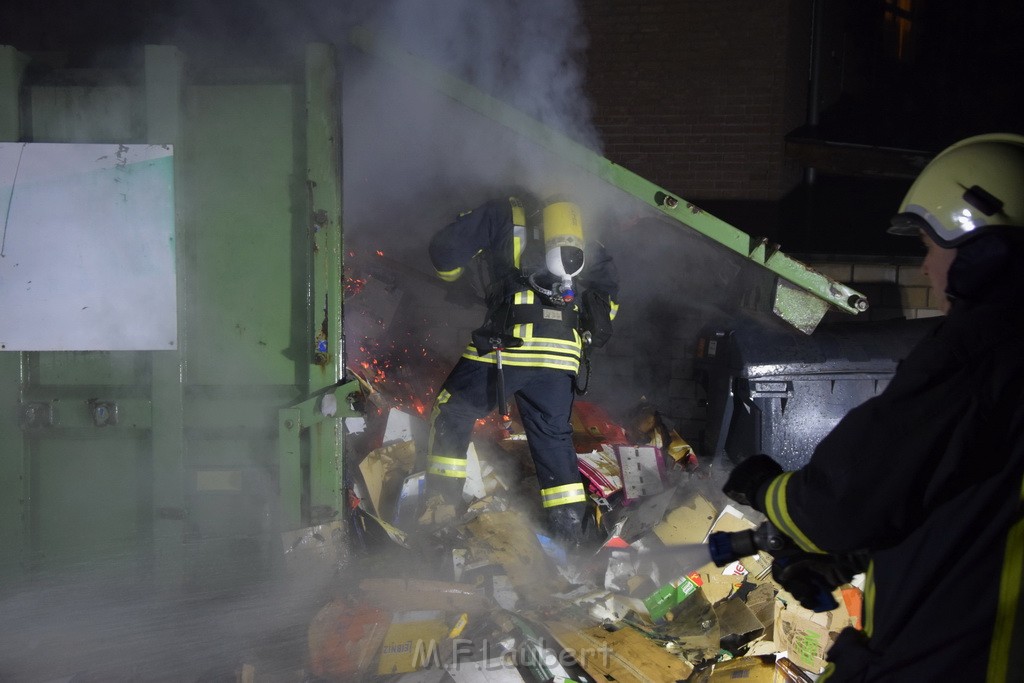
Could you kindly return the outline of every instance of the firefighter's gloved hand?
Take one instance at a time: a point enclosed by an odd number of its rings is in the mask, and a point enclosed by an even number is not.
[[[849,582],[858,571],[859,565],[848,556],[838,556],[830,554],[814,553],[793,550],[780,553],[774,557],[772,573],[776,582],[795,597],[803,607],[816,612],[830,611],[838,606],[832,594],[835,589]]]
[[[497,348],[515,348],[523,345],[524,339],[506,334],[495,333],[484,326],[472,332],[472,342],[479,355],[484,355],[493,351]]]
[[[723,487],[723,492],[738,503],[749,506],[763,513],[759,491],[777,476],[783,473],[782,467],[768,455],[759,454],[750,457],[736,465],[730,474]]]

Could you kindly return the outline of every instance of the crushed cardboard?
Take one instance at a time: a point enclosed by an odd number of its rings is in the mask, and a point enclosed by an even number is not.
[[[411,441],[402,441],[372,450],[360,463],[359,467],[373,511],[380,517],[385,517],[395,507],[405,478],[412,471],[416,456],[415,444]]]
[[[704,541],[717,517],[719,512],[712,503],[700,494],[696,494],[688,501],[671,510],[661,523],[654,527],[654,532],[667,546],[697,543]]]
[[[515,497],[535,499],[537,482],[520,424],[510,433],[490,428],[479,430],[467,455],[468,478],[462,495],[470,511],[445,526],[452,581],[375,578],[360,582],[361,595],[387,613],[361,639],[348,632],[332,651],[345,650],[350,673],[374,670],[401,681],[518,681],[524,678],[508,661],[524,650],[545,656],[578,655],[575,659],[594,681],[684,680],[699,666],[692,680],[710,683],[743,677],[747,680],[800,680],[803,671],[820,672],[828,646],[840,628],[857,623],[860,593],[851,587],[841,595],[841,609],[821,615],[804,610],[770,578],[771,557],[763,553],[719,569],[700,548],[711,532],[753,530],[760,522],[730,504],[720,510],[696,487],[680,480],[691,475],[697,457],[679,434],[655,430],[634,442],[597,407],[580,403],[572,418],[580,470],[595,510],[597,529],[606,539],[590,558],[573,556],[534,528],[529,506],[514,504]],[[415,418],[391,413],[387,439],[361,461],[360,470],[374,514],[364,513],[364,519],[377,522],[395,543],[410,547],[407,536],[412,513],[422,508],[424,472],[413,473]],[[409,659],[417,641],[452,646],[455,629],[448,630],[460,614],[477,629],[461,638],[480,639],[497,649],[477,648],[472,657],[443,662],[448,679],[431,669],[419,670]],[[285,541],[300,550],[324,552],[308,529]],[[520,620],[527,616],[545,625],[557,642],[554,649]],[[789,678],[764,662],[782,653],[793,672]],[[680,554],[690,552],[691,564],[683,569]]]
[[[486,512],[478,515],[463,526],[469,538],[469,562],[485,561],[501,567],[508,577],[512,587],[531,604],[545,604],[553,594],[564,591],[567,584],[554,569],[535,534],[531,531],[532,523],[521,511],[509,510],[502,512]]]
[[[693,671],[694,666],[685,660],[675,656],[657,643],[635,629],[627,626],[611,630],[601,626],[583,626],[567,621],[553,620],[546,625],[564,649],[570,652],[584,670],[599,681],[616,681],[620,683],[647,683],[651,681],[674,681],[685,680]]]

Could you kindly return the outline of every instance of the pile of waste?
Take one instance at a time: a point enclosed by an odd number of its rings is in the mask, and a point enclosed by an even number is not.
[[[421,518],[427,422],[419,411],[395,409],[378,396],[368,401],[364,419],[349,420],[351,517],[286,535],[288,562],[331,561],[345,544],[362,559],[339,572],[336,589],[308,627],[308,654],[310,675],[325,681],[400,681],[404,683],[555,681],[783,681],[812,681],[824,667],[824,654],[839,631],[850,624],[859,628],[860,590],[850,585],[834,592],[836,609],[820,612],[808,611],[771,579],[772,557],[763,551],[719,567],[711,561],[706,540],[711,533],[753,531],[764,518],[752,510],[730,505],[719,490],[725,473],[702,461],[681,435],[666,426],[658,410],[642,401],[620,427],[597,405],[577,400],[572,418],[579,466],[590,500],[584,546],[564,549],[545,534],[528,448],[517,422],[508,431],[496,422],[480,421],[468,454],[468,476],[463,494],[468,512],[439,525]]]

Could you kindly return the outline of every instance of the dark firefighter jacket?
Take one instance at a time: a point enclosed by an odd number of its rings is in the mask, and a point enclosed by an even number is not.
[[[581,339],[579,329],[579,304],[575,303],[563,307],[546,305],[542,298],[525,283],[522,274],[543,264],[543,246],[538,226],[527,224],[529,211],[516,197],[489,201],[475,210],[465,213],[435,234],[429,245],[429,253],[437,274],[444,280],[453,281],[460,277],[473,258],[479,254],[486,268],[487,296],[490,318],[499,317],[506,323],[502,332],[523,339],[522,346],[505,348],[502,353],[504,365],[561,369],[573,373],[578,372],[581,356]],[[618,283],[613,261],[599,242],[588,238],[584,271],[575,280],[583,289],[599,292],[606,303],[608,320],[614,319],[617,308]],[[496,362],[495,353],[481,354],[471,343],[463,354],[463,358],[488,363]]]
[[[866,548],[871,556],[864,596],[865,633],[844,632],[828,654],[832,663],[821,680],[830,681],[1024,681],[1024,614],[1021,591],[1024,541],[1024,289],[1018,253],[1015,268],[1009,268],[973,302],[956,302],[947,319],[903,360],[885,392],[849,412],[816,449],[805,468],[777,476],[763,492],[761,503],[772,521],[806,550],[842,553]]]

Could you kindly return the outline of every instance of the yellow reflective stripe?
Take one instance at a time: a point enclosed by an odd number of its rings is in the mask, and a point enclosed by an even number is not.
[[[521,264],[521,256],[525,248],[526,236],[526,229],[524,224],[514,220],[513,231],[513,259],[514,267],[519,268]]]
[[[525,215],[525,210],[523,202],[519,199],[515,197],[509,197],[512,213],[512,219],[515,226],[525,226],[526,222]]]
[[[1024,517],[1011,526],[1008,533],[1000,582],[999,596],[990,653],[987,680],[992,682],[1010,680],[1010,672],[1023,672],[1024,660],[1024,621],[1019,620],[1019,610],[1022,605],[1022,582],[1024,582]],[[1022,480],[1021,501],[1024,502],[1024,480]],[[1011,656],[1017,660],[1011,667]]]
[[[521,346],[513,347],[506,350],[510,352],[514,352],[524,350],[539,350],[559,352],[560,351],[575,354],[579,353],[579,345],[575,340],[571,341],[538,337],[532,337],[527,336]]]
[[[531,356],[508,357],[503,357],[503,365],[519,367],[543,367],[576,372],[579,367],[579,360],[561,358],[553,356],[541,355],[529,355]]]
[[[876,589],[874,575],[874,561],[872,560],[869,564],[866,574],[863,601],[863,629],[866,636],[870,638],[873,633],[874,609],[876,593]]]
[[[619,304],[609,299],[610,305],[610,320],[614,320],[618,312],[619,308]]]
[[[532,305],[535,301],[535,293],[531,290],[525,290],[514,293],[513,297],[513,304],[518,305]]]
[[[586,502],[586,492],[581,482],[543,489],[540,492],[544,508],[574,503]]]
[[[504,351],[502,360],[503,366],[528,367],[542,367],[573,372],[578,372],[580,362],[578,358],[567,358],[563,356],[554,356],[546,354],[526,354],[515,356]],[[496,359],[493,353],[483,356],[477,354],[474,347],[469,346],[462,355],[464,359],[485,363],[496,364]]]
[[[513,326],[512,335],[521,338],[526,337],[528,329],[526,324],[519,323]],[[532,333],[532,328],[528,330]]]
[[[452,282],[458,279],[464,272],[464,267],[458,267],[454,269],[446,271],[436,271],[438,277],[443,280],[448,282]]]
[[[789,514],[786,493],[786,489],[793,472],[787,472],[773,479],[767,490],[765,503],[766,513],[779,530],[794,541],[801,549],[810,552],[821,553],[825,552],[812,542],[794,522]]]
[[[525,341],[522,346],[503,348],[503,358],[510,358],[516,356],[533,356],[551,354],[577,359],[580,355],[580,347],[578,343],[561,340],[538,339]],[[475,357],[479,356],[474,345],[468,344],[465,353]],[[493,359],[493,354],[489,353],[485,356]]]
[[[427,473],[442,476],[454,478],[466,478],[467,474],[466,458],[455,458],[431,455],[428,459],[428,464]]]

